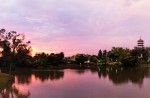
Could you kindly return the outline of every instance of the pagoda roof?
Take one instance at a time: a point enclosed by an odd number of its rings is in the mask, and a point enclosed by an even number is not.
[[[143,42],[145,41],[141,39],[141,36],[139,40],[137,41],[139,42]]]

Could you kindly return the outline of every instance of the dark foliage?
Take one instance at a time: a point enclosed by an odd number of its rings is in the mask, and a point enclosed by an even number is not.
[[[88,60],[88,57],[86,55],[82,54],[77,54],[75,58],[75,59],[78,65],[79,64],[84,64],[84,62]]]
[[[133,57],[129,56],[131,57],[126,57],[121,60],[121,63],[125,66],[137,66],[138,64],[138,58],[137,57]]]

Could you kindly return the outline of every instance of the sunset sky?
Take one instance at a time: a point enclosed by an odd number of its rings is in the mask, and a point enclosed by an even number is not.
[[[31,46],[33,47],[34,52],[43,52],[52,53],[50,52],[58,53],[63,51],[65,54],[67,56],[79,53],[93,54],[97,54],[99,49],[105,49],[110,50],[112,46],[119,47],[123,47],[132,48],[136,45],[136,41],[141,37],[145,42],[145,46],[150,46],[150,0],[0,0],[0,28],[4,28],[8,31],[14,30],[18,32],[18,33],[22,33],[26,35],[26,39],[32,42]]]

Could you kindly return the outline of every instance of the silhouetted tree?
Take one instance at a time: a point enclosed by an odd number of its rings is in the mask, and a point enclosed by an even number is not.
[[[38,53],[33,57],[34,61],[33,65],[34,64],[33,66],[36,67],[40,66],[47,67],[48,65],[48,57],[49,55],[43,52],[42,53]]]
[[[86,55],[82,54],[77,54],[75,57],[76,62],[79,64],[84,64],[84,62],[88,60],[88,57]]]
[[[134,66],[138,65],[138,58],[136,57],[129,56],[127,57],[126,57],[121,60],[121,63],[125,66]]]
[[[58,64],[63,63],[64,55],[64,54],[65,53],[61,52],[58,54],[51,53],[48,57],[48,60],[50,64],[55,65],[60,65]]]
[[[16,64],[15,62],[16,66],[22,67],[23,66],[29,66],[31,62],[29,61],[32,59],[31,54],[32,48],[27,45],[31,42],[28,42],[25,44],[20,45],[17,49],[17,54],[15,55],[16,61],[15,60]]]
[[[98,58],[101,59],[103,54],[102,53],[101,48],[98,53]]]
[[[25,38],[25,36],[20,34],[19,34],[15,31],[6,32],[6,31],[5,29],[1,29],[0,32],[0,47],[2,50],[2,55],[4,63],[5,66],[7,64],[9,67],[9,71],[10,69],[9,73],[11,77],[11,70],[12,66],[14,66],[15,62],[16,57],[15,59],[15,57],[18,52],[17,50],[18,50],[20,46],[26,45],[30,43],[30,41],[29,41],[25,43],[23,42]]]

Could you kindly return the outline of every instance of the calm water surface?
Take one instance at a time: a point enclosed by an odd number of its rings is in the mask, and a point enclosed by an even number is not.
[[[65,69],[67,70],[62,70],[40,71],[36,71],[20,70],[16,73],[15,78],[15,82],[11,84],[9,84],[5,90],[1,92],[0,97],[1,98],[150,98],[150,69],[148,68],[98,68],[100,69],[77,70]]]

